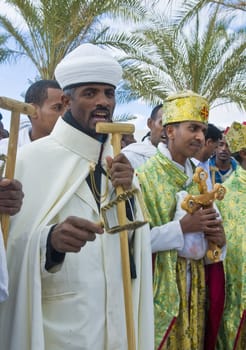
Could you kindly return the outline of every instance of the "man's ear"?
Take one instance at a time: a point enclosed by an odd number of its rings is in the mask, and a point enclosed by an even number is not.
[[[61,101],[63,105],[66,110],[69,109],[70,105],[70,100],[72,99],[68,96],[63,94],[61,97]]]
[[[149,118],[147,120],[147,125],[150,130],[151,130],[152,126],[152,120],[153,119]]]
[[[29,103],[35,108],[35,112],[31,117],[31,119],[38,119],[39,115],[39,111],[40,109],[39,105],[38,105],[34,103]]]
[[[165,133],[168,139],[171,140],[173,139],[175,135],[174,134],[175,130],[175,126],[171,124],[167,125],[166,125],[164,129],[165,129]]]

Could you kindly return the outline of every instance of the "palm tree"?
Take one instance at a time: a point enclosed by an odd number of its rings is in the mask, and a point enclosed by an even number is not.
[[[7,48],[6,45],[8,38],[8,36],[3,34],[0,34],[0,63],[6,62],[6,61],[10,60],[10,59],[14,53],[14,51]]]
[[[198,14],[193,24],[177,32],[177,27],[169,24],[165,18],[157,18],[152,28],[148,27],[137,33],[146,44],[136,55],[129,55],[121,58],[121,62],[125,70],[126,86],[134,91],[134,97],[141,97],[152,104],[156,104],[163,100],[168,93],[180,90],[189,89],[206,96],[212,106],[226,103],[235,102],[239,108],[246,108],[246,43],[245,28],[234,32],[228,32],[230,20],[219,20],[218,6],[205,24],[200,20]]]
[[[236,0],[227,1],[223,0],[185,0],[183,1],[185,5],[189,5],[188,4],[194,8],[195,6],[200,7],[200,9],[205,5],[209,4],[221,5],[230,10],[237,10],[246,11],[246,1]],[[174,0],[170,0],[171,3]]]
[[[232,1],[224,0],[183,0],[177,15],[176,19],[179,23],[179,27],[181,27],[203,9],[206,8],[214,9],[215,6],[220,6],[221,11],[224,15],[228,14],[233,15],[236,13],[243,15],[245,15],[246,9],[246,1],[236,0],[230,0]],[[168,5],[173,5],[175,2],[175,0],[168,0]]]
[[[87,1],[77,0],[42,0],[38,1],[26,0],[10,0],[6,2],[18,12],[22,21],[22,26],[18,25],[12,20],[8,16],[0,15],[0,26],[10,38],[14,39],[16,46],[15,54],[24,55],[34,64],[41,78],[51,79],[54,75],[54,70],[58,62],[69,52],[83,42],[89,42],[96,43],[100,42],[101,35],[105,36],[102,43],[117,47],[118,39],[127,40],[127,36],[121,34],[121,38],[117,37],[117,34],[111,32],[109,20],[118,27],[121,20],[130,21],[133,23],[141,19],[145,16],[146,11],[139,0],[91,0]]]

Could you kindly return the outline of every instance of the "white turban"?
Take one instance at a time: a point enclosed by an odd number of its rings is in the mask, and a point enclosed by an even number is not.
[[[63,89],[67,87],[78,86],[85,83],[103,83],[112,85],[116,87],[122,76],[122,69],[119,63],[105,50],[95,45],[89,44],[82,44],[65,56],[57,66],[55,70],[55,78]]]

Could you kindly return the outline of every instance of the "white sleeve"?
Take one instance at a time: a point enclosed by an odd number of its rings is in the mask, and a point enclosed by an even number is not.
[[[138,154],[126,149],[125,151],[124,148],[121,150],[121,154],[122,153],[126,156],[130,163],[133,169],[135,169],[141,166],[141,165],[145,163],[148,158],[143,155]]]
[[[184,244],[184,238],[180,223],[178,220],[176,221],[172,221],[168,223],[161,226],[157,226],[152,228],[151,231],[151,241],[152,253],[154,253],[158,251],[163,251],[175,249],[182,249]]]

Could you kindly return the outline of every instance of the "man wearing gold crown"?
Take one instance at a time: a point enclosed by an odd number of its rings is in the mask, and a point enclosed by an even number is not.
[[[137,171],[145,202],[151,218],[151,227],[152,251],[155,255],[154,264],[154,297],[155,319],[155,348],[159,350],[165,349],[176,350],[204,350],[205,310],[205,278],[204,259],[184,258],[178,255],[178,251],[184,247],[184,234],[192,232],[204,232],[206,237],[218,245],[223,246],[225,242],[223,228],[215,210],[211,208],[199,210],[192,215],[188,214],[180,219],[174,220],[176,208],[176,194],[184,189],[190,192],[197,193],[197,186],[192,183],[193,169],[189,158],[194,157],[204,144],[204,135],[206,131],[208,119],[208,101],[201,96],[190,91],[186,91],[178,94],[169,96],[163,103],[163,120],[168,144],[159,144],[157,154],[151,158],[141,167]]]
[[[226,140],[233,155],[240,165],[224,183],[227,193],[225,199],[218,204],[223,221],[227,242],[227,256],[224,263],[226,278],[226,299],[225,308],[220,330],[217,349],[222,350],[226,349],[231,350],[245,350],[246,348],[246,251],[246,227],[245,223],[246,209],[246,123],[242,124],[234,122],[225,136]]]
[[[106,50],[91,44],[82,44],[65,56],[55,69],[55,76],[64,91],[63,100],[68,108],[64,116],[59,119],[50,135],[22,148],[18,156],[16,167],[16,177],[22,182],[25,193],[25,198],[22,210],[11,222],[7,253],[10,282],[10,293],[8,301],[1,306],[0,313],[0,328],[1,350],[127,350],[128,342],[126,324],[120,241],[119,234],[111,235],[102,228],[100,211],[103,200],[107,203],[115,198],[115,187],[121,186],[127,191],[133,184],[133,170],[125,156],[121,154],[113,158],[112,146],[108,135],[95,132],[97,122],[111,123],[115,104],[115,90],[122,74],[121,66]],[[133,305],[133,317],[136,345],[136,350],[152,350],[154,346],[152,280],[150,236],[148,225],[135,229],[132,243],[136,272],[131,281]],[[136,220],[141,220],[143,217],[137,197],[133,207]]]

